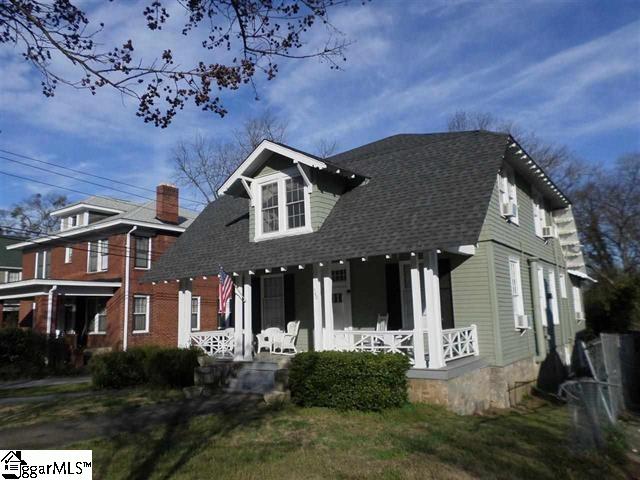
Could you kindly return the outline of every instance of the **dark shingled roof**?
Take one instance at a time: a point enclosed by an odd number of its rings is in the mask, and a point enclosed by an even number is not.
[[[217,274],[220,264],[227,271],[242,271],[386,254],[456,246],[476,243],[485,217],[494,183],[509,141],[508,134],[474,131],[452,133],[395,135],[328,158],[331,163],[364,175],[371,180],[342,195],[319,230],[313,233],[258,242],[249,242],[249,204],[247,199],[223,196],[209,205],[161,258],[144,279],[154,281]]]

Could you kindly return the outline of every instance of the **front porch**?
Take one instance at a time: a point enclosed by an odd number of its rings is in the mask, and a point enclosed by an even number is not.
[[[478,331],[473,319],[467,313],[454,308],[453,279],[458,265],[474,252],[460,248],[449,251],[408,252],[403,254],[373,256],[303,265],[273,267],[242,272],[232,272],[236,291],[231,305],[230,328],[215,331],[182,333],[183,344],[197,346],[211,356],[234,359],[238,361],[251,361],[258,352],[255,335],[268,328],[279,328],[283,333],[292,322],[299,322],[294,351],[329,350],[402,353],[410,357],[414,369],[442,369],[461,358],[479,356]],[[180,325],[186,325],[190,292],[188,286],[180,292]]]

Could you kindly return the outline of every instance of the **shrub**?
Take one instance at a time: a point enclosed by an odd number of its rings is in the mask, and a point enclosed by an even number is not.
[[[35,332],[31,329],[9,328],[1,328],[0,333],[0,379],[4,380],[22,378],[40,377],[47,374],[65,372],[69,367],[69,351],[63,339],[59,339]]]
[[[317,406],[348,410],[352,409],[378,411],[386,408],[402,406],[407,400],[407,386],[406,373],[409,367],[409,361],[406,356],[399,354],[378,354],[359,352],[338,352],[329,351],[300,353],[293,358],[289,374],[289,378],[292,400],[302,406]]]
[[[193,385],[194,381],[194,369],[198,364],[197,359],[199,355],[198,351],[194,349],[176,349],[164,349],[158,350],[151,354],[147,359],[147,367],[148,381],[151,385],[165,387],[180,388]]]
[[[176,388],[193,385],[194,369],[197,365],[198,351],[192,350],[173,348],[143,347],[141,348],[133,348],[127,351],[120,351],[97,355],[92,358],[89,364],[94,386],[101,388],[113,388],[117,389],[131,386],[148,384],[155,386]]]

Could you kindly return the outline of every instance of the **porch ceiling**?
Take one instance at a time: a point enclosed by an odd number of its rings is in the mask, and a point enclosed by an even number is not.
[[[55,293],[71,295],[84,295],[107,296],[113,295],[114,290],[121,286],[121,281],[80,281],[45,279],[30,279],[26,280],[0,285],[0,300],[27,298],[48,294],[52,288],[56,288]]]

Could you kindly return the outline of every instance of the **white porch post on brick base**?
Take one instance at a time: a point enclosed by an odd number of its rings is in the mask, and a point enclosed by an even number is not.
[[[244,286],[243,290],[244,304],[243,314],[244,322],[244,360],[249,361],[253,360],[253,345],[252,322],[252,294],[251,277],[247,272],[244,276]]]
[[[314,351],[323,351],[323,320],[322,289],[321,269],[319,265],[315,264],[313,266],[313,307],[314,329],[313,333],[314,345]]]
[[[437,369],[445,366],[442,335],[442,327],[439,278],[438,265],[438,255],[436,250],[430,250],[424,253],[424,283],[427,315],[426,316],[426,323],[429,352],[429,369]]]
[[[411,258],[410,273],[411,283],[412,305],[414,333],[413,337],[414,345],[414,368],[426,368],[424,341],[424,328],[422,316],[421,284],[418,260],[418,256],[416,255]]]
[[[323,344],[323,348],[326,350],[332,350],[334,345],[334,321],[332,299],[332,287],[331,268],[322,268],[323,290],[323,302],[324,308],[325,330],[325,336]]]
[[[178,347],[182,348],[186,348],[190,346],[191,316],[191,304],[192,298],[191,283],[187,280],[181,280],[179,288],[178,297]]]
[[[243,290],[242,283],[242,276],[234,277],[234,338],[235,342],[234,353],[234,361],[242,361],[244,358],[243,350],[244,346],[243,336],[244,332],[242,290]]]

